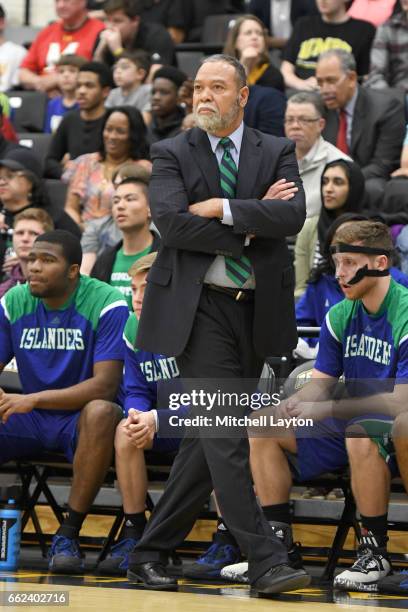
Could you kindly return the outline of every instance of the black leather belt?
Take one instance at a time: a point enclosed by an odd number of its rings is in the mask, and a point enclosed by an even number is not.
[[[254,290],[250,289],[238,289],[227,287],[220,286],[212,284],[207,283],[203,286],[209,290],[218,292],[227,295],[237,301],[248,301],[246,302],[254,301]]]

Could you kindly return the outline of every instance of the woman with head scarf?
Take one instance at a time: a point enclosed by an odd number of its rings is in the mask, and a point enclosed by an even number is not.
[[[321,198],[322,206],[319,216],[312,217],[307,220],[308,226],[307,236],[303,231],[301,244],[297,241],[295,249],[295,268],[296,278],[295,297],[299,297],[304,293],[311,269],[318,263],[322,246],[328,229],[332,222],[345,212],[359,212],[363,209],[365,197],[364,177],[358,165],[351,161],[340,159],[327,163],[321,175]]]

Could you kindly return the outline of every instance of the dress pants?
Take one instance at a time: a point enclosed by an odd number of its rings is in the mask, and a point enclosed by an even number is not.
[[[249,562],[249,579],[252,583],[274,565],[288,562],[286,549],[273,533],[257,503],[253,488],[249,463],[249,445],[245,428],[235,429],[231,435],[219,437],[201,429],[196,437],[185,437],[174,462],[163,494],[155,508],[142,537],[130,557],[130,564],[164,560],[168,553],[184,541],[213,488],[223,517]],[[229,391],[233,388],[237,392],[247,392],[249,384],[245,379],[252,379],[256,384],[262,370],[263,360],[256,355],[252,342],[254,302],[237,302],[231,297],[204,287],[197,312],[192,332],[185,350],[177,360],[182,378],[187,380],[187,387],[193,379],[198,379],[196,388],[221,386]],[[239,417],[245,414],[247,406],[234,405],[229,413]]]

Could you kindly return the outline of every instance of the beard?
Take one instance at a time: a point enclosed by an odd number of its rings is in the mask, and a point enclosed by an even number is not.
[[[193,112],[196,123],[196,125],[208,133],[213,134],[221,130],[225,130],[227,128],[234,122],[238,115],[240,110],[239,99],[237,98],[225,115],[221,115],[218,109],[211,115],[200,115],[195,108]]]

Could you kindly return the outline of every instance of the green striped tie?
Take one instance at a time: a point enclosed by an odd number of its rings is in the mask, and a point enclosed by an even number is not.
[[[222,193],[224,198],[235,198],[236,193],[237,175],[237,167],[231,155],[230,149],[233,144],[229,137],[224,137],[218,142],[224,149],[224,151],[219,168],[220,168],[220,180]],[[239,258],[225,257],[225,264],[226,274],[238,287],[242,287],[246,281],[250,276],[252,272],[252,268],[249,259],[243,255]]]

